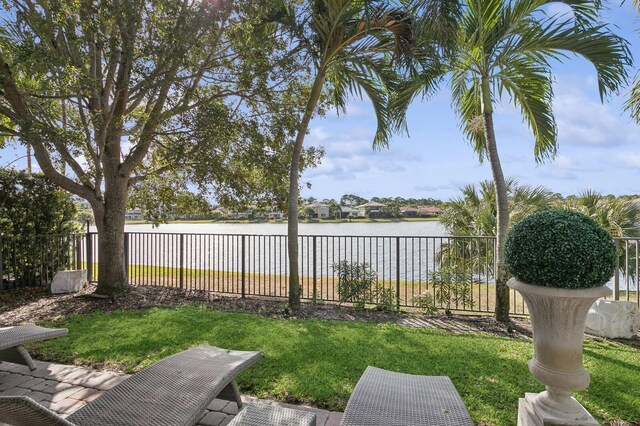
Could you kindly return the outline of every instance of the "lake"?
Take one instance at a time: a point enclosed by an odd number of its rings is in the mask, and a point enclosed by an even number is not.
[[[299,228],[299,235],[360,236],[444,236],[448,235],[443,225],[438,221],[412,221],[410,222],[365,222],[343,223],[300,223]],[[172,223],[170,224],[163,224],[156,228],[149,224],[127,224],[125,230],[129,232],[180,233],[225,234],[272,235],[287,235],[287,223]]]

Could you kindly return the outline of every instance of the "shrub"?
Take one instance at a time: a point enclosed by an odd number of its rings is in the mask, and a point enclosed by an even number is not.
[[[354,263],[344,260],[334,264],[333,267],[338,276],[338,287],[339,299],[340,303],[347,302],[353,303],[357,307],[364,308],[365,304],[370,300],[373,287],[377,280],[377,273],[371,269],[367,263]]]
[[[381,284],[377,284],[374,288],[371,295],[370,302],[375,305],[375,309],[383,311],[397,311],[398,307],[396,293],[394,289],[387,287]]]
[[[611,278],[615,267],[617,252],[611,236],[592,219],[582,214],[568,211],[549,210],[532,214],[513,226],[507,237],[505,244],[505,263],[510,273],[521,281],[531,284],[551,287],[572,288],[588,288],[601,286]]]
[[[414,307],[420,310],[429,315],[433,315],[437,313],[437,308],[436,308],[433,296],[427,292],[425,292],[419,295],[413,296],[412,300]]]
[[[459,307],[466,308],[473,308],[474,303],[471,290],[472,279],[473,277],[470,270],[464,267],[444,266],[437,270],[431,272],[431,280],[434,290],[434,301],[444,307],[447,315],[451,315],[451,309]]]
[[[0,232],[3,236],[2,241],[2,279],[5,286],[33,285],[49,278],[58,270],[66,268],[71,260],[71,253],[64,248],[72,244],[69,235],[80,230],[79,224],[74,220],[76,209],[69,194],[59,189],[42,175],[38,174],[31,175],[25,172],[8,169],[0,169]]]
[[[353,303],[355,307],[364,308],[367,304],[371,304],[375,305],[375,309],[386,311],[394,311],[398,309],[395,291],[377,282],[377,273],[371,269],[366,262],[360,263],[344,260],[332,265],[338,276],[338,290],[340,303],[345,302]]]

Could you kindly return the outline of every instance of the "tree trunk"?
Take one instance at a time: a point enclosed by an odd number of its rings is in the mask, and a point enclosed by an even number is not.
[[[311,90],[308,101],[296,138],[293,149],[292,160],[290,170],[290,184],[288,196],[288,248],[289,270],[289,307],[293,312],[297,312],[301,309],[300,300],[300,287],[298,271],[298,209],[299,187],[300,160],[304,138],[308,130],[309,123],[314,112],[321,94],[324,81],[324,71],[319,70]]]
[[[29,175],[33,174],[32,173],[32,154],[31,145],[29,144],[26,145],[27,155],[27,170]]]
[[[495,304],[495,316],[497,321],[508,324],[510,307],[509,290],[507,286],[507,276],[503,253],[504,244],[509,225],[508,193],[498,153],[493,122],[492,111],[493,113],[491,98],[489,80],[483,77],[482,86],[482,108],[487,155],[491,167],[496,195],[496,209],[497,213],[496,238]]]
[[[128,287],[128,274],[125,263],[124,236],[125,214],[127,195],[127,179],[118,177],[115,182],[105,188],[104,199],[104,204],[100,204],[99,208],[94,208],[94,213],[98,235],[98,284],[95,294],[112,296],[125,291]]]

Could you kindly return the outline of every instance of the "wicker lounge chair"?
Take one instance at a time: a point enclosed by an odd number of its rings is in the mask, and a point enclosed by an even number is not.
[[[249,405],[239,412],[236,416],[227,426],[316,426],[316,417],[315,413],[277,406],[257,403]]]
[[[445,376],[421,376],[393,372],[369,366],[358,382],[348,402],[340,426],[473,426],[474,424],[469,415],[460,396],[449,378]]]
[[[0,397],[0,423],[5,422],[11,425],[24,426],[102,426],[183,425],[195,425],[202,416],[209,403],[216,397],[236,402],[240,408],[242,404],[234,379],[236,375],[256,362],[261,358],[261,352],[231,351],[203,345],[168,357],[136,373],[65,419],[27,397]]]
[[[36,367],[28,352],[22,345],[29,343],[46,340],[66,335],[69,331],[66,329],[53,329],[30,325],[7,327],[0,328],[0,361],[6,361],[26,365],[33,371]]]

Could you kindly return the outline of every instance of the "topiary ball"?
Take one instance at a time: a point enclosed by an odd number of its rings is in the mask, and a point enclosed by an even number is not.
[[[529,284],[561,288],[589,288],[601,286],[607,282],[613,274],[616,263],[617,253],[612,237],[597,223],[589,217],[576,212],[556,210],[548,210],[532,214],[513,226],[506,238],[504,252],[505,263],[509,272],[519,280]]]

